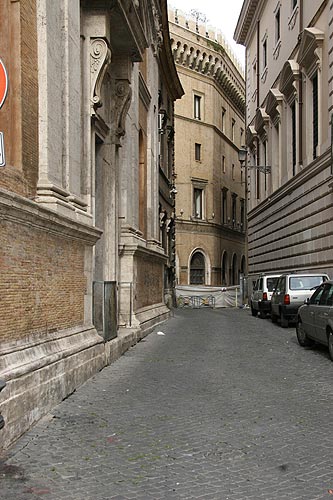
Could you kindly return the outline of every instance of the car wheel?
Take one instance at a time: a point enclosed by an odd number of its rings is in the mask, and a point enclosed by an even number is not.
[[[255,316],[253,317],[257,316],[258,311],[257,310],[253,308],[252,303],[251,305],[251,310],[252,316]]]
[[[300,319],[298,319],[296,327],[296,331],[297,339],[299,343],[302,347],[311,347],[314,343],[313,341],[309,339],[304,330],[302,323]],[[332,354],[333,352],[333,344],[332,346]]]
[[[288,320],[285,315],[281,311],[280,320],[281,327],[286,328],[290,325],[289,324]]]
[[[267,316],[265,312],[260,312],[260,318],[262,319],[266,319]]]
[[[331,361],[333,361],[333,332],[331,331],[329,331],[328,334],[328,348]]]
[[[271,313],[271,319],[273,323],[277,323],[277,319],[278,319],[277,315],[276,315],[273,313]]]

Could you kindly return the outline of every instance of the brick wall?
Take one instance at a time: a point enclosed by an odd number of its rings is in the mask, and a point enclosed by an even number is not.
[[[137,311],[141,308],[161,303],[163,300],[163,268],[164,262],[162,261],[156,260],[150,256],[141,255],[136,257],[137,279],[135,285],[135,291],[134,310]]]
[[[63,239],[44,231],[7,221],[1,220],[0,225],[0,298],[0,341],[10,341],[22,338],[32,333],[52,331],[82,325],[84,316],[84,297],[86,286],[84,275],[84,248],[79,242]]]

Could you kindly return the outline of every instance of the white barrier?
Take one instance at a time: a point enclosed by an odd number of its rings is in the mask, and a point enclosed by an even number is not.
[[[196,285],[176,285],[176,298],[178,307],[213,307],[217,308],[230,307],[238,307],[242,305],[242,300],[239,286],[225,287],[195,286]]]

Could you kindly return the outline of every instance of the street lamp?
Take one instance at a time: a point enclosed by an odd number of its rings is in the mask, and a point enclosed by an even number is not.
[[[247,156],[247,150],[245,146],[241,146],[239,150],[238,151],[238,158],[242,168],[244,169]],[[265,174],[271,173],[271,166],[263,165],[265,166],[251,165],[247,165],[245,166],[249,169],[255,169]]]
[[[238,157],[240,164],[241,162],[241,167],[243,167],[245,163],[247,156],[247,151],[245,147],[246,146],[241,146],[241,147],[238,152]]]

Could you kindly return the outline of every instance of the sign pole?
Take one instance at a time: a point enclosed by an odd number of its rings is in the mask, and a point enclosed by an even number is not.
[[[3,105],[6,99],[8,90],[8,77],[6,69],[4,64],[0,58],[0,110]],[[4,167],[6,164],[5,155],[5,151],[4,136],[3,132],[0,132],[0,167]]]

